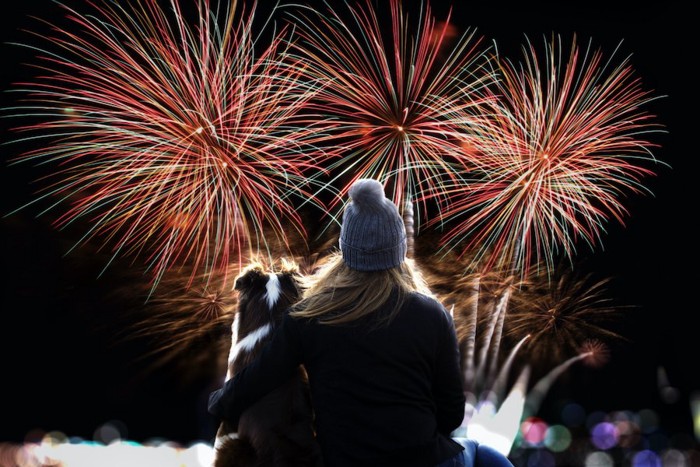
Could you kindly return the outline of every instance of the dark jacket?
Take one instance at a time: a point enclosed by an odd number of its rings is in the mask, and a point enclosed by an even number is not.
[[[395,318],[387,325],[377,327],[374,318],[389,311],[391,302],[374,314],[347,325],[322,325],[315,320],[286,317],[272,340],[265,348],[258,359],[209,396],[209,413],[236,423],[242,412],[260,397],[290,377],[299,364],[303,364],[308,372],[318,436],[327,467],[350,466],[432,466],[459,453],[464,447],[450,438],[450,433],[460,425],[464,417],[465,397],[462,388],[457,341],[451,317],[438,301],[414,292],[408,298]]]

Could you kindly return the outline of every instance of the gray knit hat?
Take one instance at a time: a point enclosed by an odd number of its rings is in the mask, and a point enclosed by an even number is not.
[[[344,261],[350,268],[362,271],[374,271],[390,269],[401,264],[406,257],[407,247],[406,233],[403,220],[395,204],[385,197],[383,185],[375,179],[358,179],[351,187],[349,191],[350,201],[345,208],[341,229],[339,242]]]

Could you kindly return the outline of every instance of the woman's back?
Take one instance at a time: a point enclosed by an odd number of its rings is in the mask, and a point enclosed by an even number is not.
[[[313,319],[301,319],[293,324],[298,328],[305,366],[309,375],[319,438],[327,465],[430,465],[430,461],[456,454],[461,448],[449,438],[449,433],[461,424],[465,402],[459,375],[459,360],[451,318],[438,302],[421,294],[413,293],[407,297],[400,310],[388,324],[376,325],[382,314],[391,312],[392,300],[374,314],[344,325],[324,325]]]

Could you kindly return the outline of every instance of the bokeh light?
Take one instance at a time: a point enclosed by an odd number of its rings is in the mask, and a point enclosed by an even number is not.
[[[595,425],[591,431],[591,441],[597,448],[605,450],[610,449],[618,444],[619,434],[615,424],[608,422],[602,422]]]
[[[529,467],[554,467],[557,465],[554,456],[549,452],[542,449],[538,449],[531,452],[527,459],[526,466]]]
[[[633,448],[640,442],[641,438],[639,427],[635,422],[628,420],[621,420],[614,423],[618,436],[618,444],[624,448]]]
[[[690,461],[688,457],[681,451],[674,449],[670,449],[663,452],[661,456],[663,467],[691,467]]]
[[[596,451],[588,454],[585,459],[584,467],[614,467],[614,461],[611,455],[608,454],[608,453]]]
[[[548,426],[545,421],[537,417],[529,417],[521,423],[521,431],[523,440],[528,444],[532,446],[540,446],[544,441]]]
[[[570,430],[561,425],[552,425],[546,431],[544,441],[544,445],[550,450],[554,452],[562,452],[569,448],[572,438]]]
[[[94,433],[94,438],[95,440],[104,444],[109,444],[116,441],[119,441],[127,437],[126,427],[124,423],[116,420],[105,423],[96,429]]]
[[[661,460],[657,454],[652,451],[648,450],[638,451],[633,457],[632,462],[632,467],[663,467]]]
[[[700,465],[700,454],[691,434],[668,436],[658,425],[659,416],[651,409],[642,409],[638,412],[622,410],[608,412],[596,411],[586,417],[584,407],[567,401],[562,407],[560,424],[551,423],[540,417],[526,417],[522,423],[512,450],[507,454],[515,467],[550,467],[575,465],[585,467],[695,467]],[[94,440],[84,440],[79,437],[69,437],[61,431],[30,430],[26,435],[24,444],[0,443],[0,466],[27,467],[126,467],[211,467],[214,457],[213,444],[201,440],[188,446],[163,438],[152,438],[142,443],[126,439],[127,425],[119,420],[110,420],[96,427]],[[468,437],[474,439],[471,430]],[[585,441],[585,433],[591,438]]]
[[[197,442],[188,447],[184,447],[169,441],[151,444],[143,444],[132,441],[115,441],[108,445],[92,441],[68,442],[61,433],[55,432],[47,435],[42,443],[29,443],[22,445],[0,443],[0,465],[16,467],[126,467],[210,467],[214,458],[212,446],[207,443]]]

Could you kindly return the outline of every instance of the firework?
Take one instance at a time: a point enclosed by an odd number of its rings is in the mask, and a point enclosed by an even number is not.
[[[239,265],[231,265],[228,274],[224,273],[205,277],[203,273],[192,279],[188,272],[173,269],[165,271],[156,289],[152,291],[148,283],[131,280],[123,286],[114,286],[110,300],[121,303],[118,319],[106,322],[97,327],[111,347],[124,349],[126,353],[138,348],[130,357],[134,377],[146,378],[153,373],[168,370],[177,372],[180,384],[186,384],[199,378],[213,378],[224,361],[228,351],[231,323],[239,300],[232,284],[224,282],[227,276],[236,276]]]
[[[504,333],[512,342],[517,342],[526,336],[530,336],[524,347],[523,352],[528,355],[528,360],[539,368],[565,360],[580,353],[594,352],[597,357],[603,355],[592,342],[597,340],[601,346],[604,341],[623,340],[623,336],[614,331],[610,326],[629,307],[614,303],[608,296],[609,279],[596,280],[590,273],[582,276],[558,267],[555,281],[543,276],[533,277],[525,283],[522,283],[512,295],[507,316],[504,325]],[[592,362],[592,356],[586,360]]]
[[[485,47],[475,31],[468,29],[460,35],[448,17],[444,22],[435,20],[428,5],[421,4],[417,19],[406,15],[399,0],[390,0],[386,17],[373,8],[371,2],[327,6],[327,12],[316,10],[299,10],[291,14],[299,37],[294,48],[295,55],[310,64],[305,70],[312,80],[326,83],[314,99],[311,108],[328,117],[327,137],[328,151],[340,156],[328,165],[330,183],[338,189],[338,197],[329,203],[331,208],[340,203],[352,182],[358,178],[375,178],[386,182],[394,202],[402,208],[407,201],[424,200],[416,205],[416,229],[425,210],[425,193],[429,191],[440,197],[442,181],[456,178],[454,159],[463,156],[460,143],[467,138],[452,120],[463,123],[478,118],[477,108],[484,97],[480,92],[491,79]]]
[[[622,202],[627,195],[649,193],[642,182],[656,173],[649,167],[658,162],[651,152],[657,146],[645,137],[662,129],[644,108],[654,97],[651,91],[643,90],[639,78],[635,78],[628,58],[613,68],[612,59],[606,62],[601,51],[593,51],[590,42],[585,50],[580,49],[574,36],[568,58],[560,40],[545,42],[545,55],[542,61],[536,48],[528,40],[523,62],[518,64],[503,58],[493,59],[499,69],[495,105],[479,126],[468,124],[468,130],[482,135],[471,139],[468,148],[473,157],[460,159],[471,164],[463,169],[470,173],[451,186],[444,183],[442,197],[447,201],[436,218],[427,223],[445,228],[441,247],[474,254],[480,263],[526,276],[533,264],[544,263],[551,269],[556,256],[562,252],[571,259],[575,255],[577,243],[583,242],[592,248],[600,244],[608,222],[617,221],[623,224],[628,213]]]
[[[32,163],[50,166],[53,170],[37,198],[23,207],[50,200],[49,211],[66,206],[54,223],[59,228],[81,223],[88,227],[78,244],[94,240],[111,249],[112,258],[123,255],[142,258],[153,275],[153,287],[170,267],[187,264],[193,277],[200,272],[227,271],[230,264],[241,264],[250,254],[265,250],[271,240],[285,244],[290,230],[304,236],[304,225],[292,200],[299,199],[308,205],[318,205],[305,172],[319,169],[314,162],[321,152],[313,145],[317,132],[312,122],[301,120],[297,113],[317,90],[297,62],[278,60],[290,43],[288,29],[270,31],[267,38],[255,28],[255,4],[248,10],[223,3],[214,7],[209,1],[195,2],[193,26],[177,2],[172,1],[167,9],[155,0],[125,4],[110,0],[90,3],[95,12],[87,15],[63,5],[68,27],[51,26],[51,35],[34,34],[50,44],[37,50],[36,77],[14,89],[26,96],[9,110],[12,117],[28,118],[32,122],[15,129],[24,136],[15,141],[32,144],[32,148],[14,159],[15,163]]]
[[[464,271],[474,267],[472,258],[449,250],[442,258],[431,254],[438,233],[432,232],[416,239],[416,259],[421,271],[433,293],[451,311],[460,348],[461,364],[466,399],[465,418],[453,435],[459,437],[465,436],[491,446],[505,454],[510,452],[524,417],[536,414],[553,384],[577,361],[592,367],[604,365],[610,356],[604,341],[624,338],[604,326],[618,316],[625,307],[613,304],[606,296],[608,280],[593,280],[591,275],[580,277],[561,265],[550,275],[543,266],[539,266],[540,275],[532,275],[525,281],[516,276],[499,274],[494,269],[465,274]]]
[[[242,270],[253,265],[260,265],[270,272],[297,270],[303,274],[310,274],[326,260],[326,255],[314,253],[310,255],[284,256],[280,251],[280,255],[274,262],[264,255],[248,258],[243,265],[231,264],[227,272],[215,275],[202,275],[195,278],[192,286],[188,286],[188,275],[179,270],[166,270],[156,291],[149,291],[146,284],[139,285],[135,280],[126,287],[114,289],[115,300],[123,296],[149,298],[138,305],[124,308],[122,320],[126,323],[117,332],[110,325],[109,332],[115,346],[141,342],[143,348],[135,359],[146,363],[145,372],[159,370],[172,365],[179,365],[190,377],[197,376],[190,368],[210,368],[213,354],[219,356],[218,367],[226,366],[225,361],[231,346],[231,327],[239,302],[238,293],[226,278],[240,275]],[[302,281],[309,276],[299,276]]]

